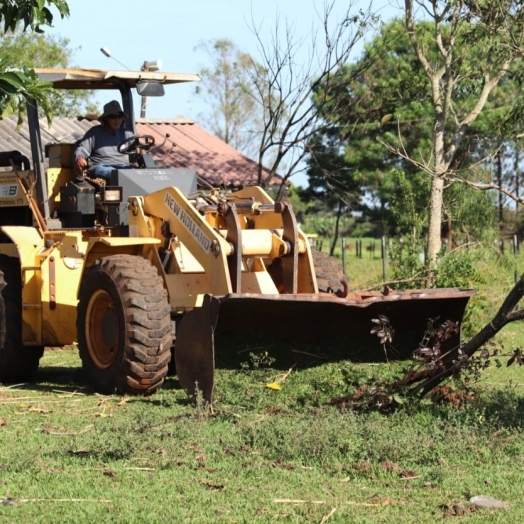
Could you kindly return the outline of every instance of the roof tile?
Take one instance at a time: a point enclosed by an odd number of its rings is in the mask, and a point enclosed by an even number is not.
[[[187,118],[180,116],[173,119],[139,119],[136,123],[137,134],[145,134],[153,136],[158,146],[152,150],[152,154],[159,164],[167,168],[195,168],[198,176],[214,186],[234,187],[258,184],[258,164]],[[83,136],[88,129],[99,122],[85,119],[55,118],[50,128],[44,118],[40,120],[42,142],[44,146],[49,143],[73,143]],[[26,121],[17,131],[15,117],[0,121],[0,151],[18,150],[24,155],[31,159],[28,129]],[[273,183],[280,184],[282,179],[274,176]],[[264,167],[263,172],[264,179],[270,172]]]

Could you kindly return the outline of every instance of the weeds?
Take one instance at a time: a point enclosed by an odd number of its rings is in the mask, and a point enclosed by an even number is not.
[[[375,335],[379,338],[379,342],[383,347],[386,362],[388,362],[387,349],[392,347],[392,343],[394,335],[394,331],[389,320],[386,316],[382,315],[378,315],[378,319],[372,319],[372,321],[375,325],[372,329],[370,333]]]
[[[520,347],[505,353],[503,345],[490,341],[475,354],[469,356],[459,347],[443,352],[441,347],[459,332],[459,323],[450,321],[439,323],[431,320],[419,346],[414,352],[411,362],[403,366],[401,374],[394,378],[380,379],[373,377],[369,380],[348,380],[354,390],[352,394],[334,402],[340,407],[347,410],[388,412],[409,402],[413,406],[418,400],[437,404],[444,403],[459,407],[474,398],[473,386],[481,380],[482,375],[494,362],[498,367],[502,366],[501,359],[506,358],[508,367],[515,363],[520,366],[524,364],[524,356]],[[386,316],[381,315],[371,321],[375,324],[370,333],[376,335],[383,346],[387,361],[386,348],[393,350],[394,329]],[[430,391],[422,391],[418,384],[421,380],[443,376]]]
[[[194,392],[192,399],[195,409],[195,416],[197,420],[202,420],[210,416],[213,412],[213,407],[204,397],[203,391],[199,387],[198,381],[196,382]]]
[[[248,355],[248,359],[241,362],[241,368],[244,370],[252,369],[250,370],[266,369],[271,367],[277,360],[266,350],[256,352],[251,350]]]

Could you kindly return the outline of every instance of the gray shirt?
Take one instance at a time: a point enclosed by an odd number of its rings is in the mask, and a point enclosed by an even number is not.
[[[74,158],[75,162],[80,156],[90,160],[90,164],[95,165],[100,164],[113,165],[124,164],[128,163],[128,156],[118,152],[117,146],[127,138],[133,136],[133,132],[122,127],[117,130],[114,135],[105,125],[101,125],[95,126],[88,130],[77,146],[74,153]]]

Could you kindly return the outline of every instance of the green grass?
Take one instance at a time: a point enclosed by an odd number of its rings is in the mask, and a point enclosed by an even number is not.
[[[238,345],[218,339],[219,367],[216,372],[215,413],[210,417],[204,404],[190,405],[175,376],[168,378],[163,389],[150,397],[101,396],[91,391],[83,376],[75,349],[47,350],[34,382],[0,389],[0,521],[11,523],[130,523],[199,522],[250,523],[292,522],[333,523],[433,523],[464,512],[461,523],[524,522],[524,507],[521,503],[524,480],[524,371],[518,367],[489,367],[475,386],[475,397],[460,409],[447,405],[405,405],[387,415],[376,412],[360,414],[346,410],[341,400],[355,392],[355,383],[400,375],[404,364],[396,362],[355,363],[347,360],[330,361],[321,356],[336,350],[325,341],[321,347],[298,345],[251,345],[237,357]],[[512,260],[500,263],[489,258],[477,260],[486,281],[480,287],[476,314],[484,319],[494,312],[513,283]],[[381,281],[381,260],[348,258],[354,272],[350,280],[363,288]],[[518,323],[507,326],[497,338],[507,351],[524,342],[524,328]],[[488,508],[474,510],[468,500],[475,495],[490,495],[511,505],[508,510]],[[228,347],[234,358],[222,358],[219,351]],[[277,382],[279,390],[267,386]]]
[[[241,367],[217,371],[216,415],[209,417],[204,407],[190,405],[173,377],[159,393],[147,398],[100,396],[90,392],[79,369],[80,364],[75,350],[53,350],[45,354],[35,383],[0,389],[0,451],[1,491],[0,520],[4,522],[320,522],[331,513],[328,522],[435,522],[459,503],[469,512],[469,497],[485,493],[510,503],[510,510],[482,509],[468,515],[467,522],[523,522],[524,509],[520,504],[524,473],[524,444],[522,430],[524,377],[514,368],[488,370],[476,401],[459,410],[444,406],[428,406],[401,410],[388,416],[375,413],[360,415],[342,410],[332,401],[349,393],[348,373],[366,378],[398,371],[398,365],[359,365],[341,362],[290,370]],[[269,389],[267,383],[280,382],[281,390]]]

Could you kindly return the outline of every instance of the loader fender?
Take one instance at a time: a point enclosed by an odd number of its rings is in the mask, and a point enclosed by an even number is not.
[[[155,238],[135,237],[92,237],[88,242],[85,255],[85,262],[83,270],[83,278],[87,273],[90,266],[103,256],[120,255],[118,254],[138,255],[144,258],[149,258],[152,263],[158,270],[160,275],[164,274],[160,260],[158,258],[158,248],[154,248],[160,244],[160,240]]]
[[[89,240],[88,251],[95,245],[100,243],[108,246],[115,247],[135,246],[150,245],[160,244],[162,242],[156,238],[134,237],[96,237]]]
[[[37,228],[24,226],[5,226],[0,228],[0,231],[8,237],[12,242],[12,244],[0,244],[0,253],[12,257],[17,256],[22,262],[26,260],[30,254],[34,253],[35,249],[41,244],[43,245],[43,239]]]
[[[144,255],[151,250],[155,250],[154,246],[160,244],[160,240],[155,238],[123,237],[94,237],[89,239],[86,250],[86,261],[88,265],[94,262],[102,256],[106,255],[126,253],[133,255]]]

